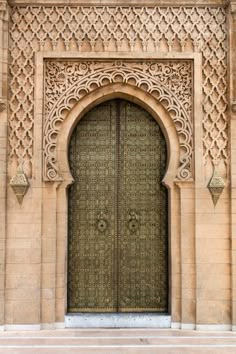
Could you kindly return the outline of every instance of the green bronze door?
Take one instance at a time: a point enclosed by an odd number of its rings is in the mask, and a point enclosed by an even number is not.
[[[69,150],[69,158],[71,171],[75,182],[70,188],[68,195],[68,205],[69,211],[68,230],[68,312],[168,312],[168,229],[167,190],[161,183],[165,173],[167,154],[164,136],[158,124],[145,110],[134,104],[124,100],[116,99],[100,104],[87,113],[76,126],[72,135]]]

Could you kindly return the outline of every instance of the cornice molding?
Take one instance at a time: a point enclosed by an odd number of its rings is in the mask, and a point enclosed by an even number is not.
[[[31,0],[7,0],[11,6],[18,5],[43,5],[47,6],[52,5],[70,5],[79,6],[77,5],[84,6],[99,6],[97,5],[106,6],[150,6],[187,6],[185,7],[192,6],[227,6],[230,2],[227,0],[127,0],[68,0],[39,0],[35,1]]]

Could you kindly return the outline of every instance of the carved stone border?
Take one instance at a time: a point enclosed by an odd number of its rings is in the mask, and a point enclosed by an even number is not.
[[[131,60],[135,62],[144,63],[154,59],[161,61],[174,59],[181,60],[193,59],[193,78],[191,90],[193,95],[196,85],[194,77],[196,71],[195,69],[200,67],[201,57],[199,53],[186,53],[162,55],[145,55],[139,56],[135,52],[131,57],[130,53],[114,54],[113,58],[103,53],[103,59],[100,54],[82,53],[69,53],[67,52],[60,56],[60,60],[68,61],[73,60],[81,63],[91,59],[103,61],[107,63],[107,59],[111,60],[111,64],[99,72],[87,72],[84,77],[77,81],[61,94],[50,109],[45,110],[45,105],[37,108],[44,113],[43,132],[43,179],[46,181],[60,181],[61,177],[57,162],[56,153],[57,138],[60,127],[67,114],[78,100],[85,94],[90,92],[109,83],[115,83],[119,80],[126,83],[132,80],[132,85],[140,88],[152,95],[161,103],[169,113],[176,127],[177,132],[179,136],[180,154],[179,168],[176,172],[176,180],[191,180],[193,177],[193,156],[194,144],[193,139],[194,133],[193,118],[193,114],[196,110],[196,102],[198,102],[198,110],[200,114],[201,97],[193,100],[193,96],[191,98],[191,107],[186,108],[176,92],[172,92],[169,88],[164,86],[161,81],[142,71],[123,65],[126,61]],[[36,77],[42,79],[44,67],[44,59],[59,59],[57,53],[53,52],[46,52],[37,54],[36,61],[37,68]],[[45,76],[39,85],[36,83],[37,90],[36,97],[39,95],[40,86],[45,89]],[[43,98],[37,101],[41,106]],[[201,93],[198,88],[195,92]]]
[[[42,305],[41,321],[48,324],[49,317],[64,325],[67,302],[67,279],[65,270],[67,266],[67,232],[68,228],[67,189],[72,181],[68,167],[67,154],[67,148],[70,134],[76,121],[76,117],[83,113],[83,107],[91,108],[94,102],[100,102],[99,91],[105,92],[108,88],[112,97],[112,86],[122,86],[122,84],[111,85],[97,90],[97,95],[94,91],[85,96],[68,114],[58,135],[58,146],[57,155],[63,176],[63,182],[51,182],[42,183],[43,149],[42,145],[43,139],[43,123],[46,119],[43,114],[44,104],[43,100],[44,84],[44,59],[89,59],[93,60],[114,59],[192,59],[194,63],[194,99],[193,106],[194,116],[193,133],[194,137],[193,144],[193,165],[196,184],[192,181],[178,182],[178,187],[174,181],[178,165],[179,150],[177,134],[171,120],[169,113],[162,108],[161,104],[150,104],[156,100],[149,93],[146,107],[154,107],[160,107],[160,117],[165,118],[165,124],[167,136],[171,144],[169,166],[164,182],[169,190],[169,216],[170,268],[170,305],[172,320],[175,326],[186,320],[191,324],[196,322],[195,315],[195,290],[192,286],[192,269],[195,273],[195,263],[191,266],[191,270],[187,273],[181,273],[182,265],[190,252],[195,253],[195,230],[192,226],[192,217],[196,202],[193,198],[195,187],[201,185],[202,177],[204,171],[202,139],[202,83],[201,79],[202,71],[201,54],[172,53],[167,55],[145,54],[139,55],[133,52],[133,58],[130,54],[110,53],[99,53],[95,55],[91,53],[62,53],[50,52],[44,53],[40,52],[36,55],[35,90],[35,111],[34,150],[35,162],[33,170],[33,178],[36,182],[41,197],[42,213],[42,238],[46,241],[42,241],[42,256],[43,268],[47,269],[49,262],[54,265],[52,269],[54,295],[55,306],[50,306],[52,300],[41,295]],[[189,283],[193,298],[189,300],[188,295],[181,295],[182,284]],[[48,256],[48,237],[51,239],[53,252]],[[132,97],[137,91],[137,98],[141,90],[132,86]],[[46,290],[48,285],[43,276],[41,287]],[[186,300],[193,310],[189,315],[189,306],[186,306]],[[140,97],[137,101],[138,104],[144,99]],[[189,248],[185,247],[187,241]],[[43,193],[39,188],[43,187]]]

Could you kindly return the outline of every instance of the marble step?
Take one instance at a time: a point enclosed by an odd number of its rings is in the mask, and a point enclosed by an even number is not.
[[[4,332],[0,333],[0,353],[3,354],[44,353],[52,354],[71,353],[98,353],[96,354],[105,353],[113,354],[120,353],[164,353],[176,354],[189,353],[236,353],[236,335],[232,332],[201,332],[195,331],[140,329],[131,330],[124,329],[79,330],[63,330],[16,332]]]

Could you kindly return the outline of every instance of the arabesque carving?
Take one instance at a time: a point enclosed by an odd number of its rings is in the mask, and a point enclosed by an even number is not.
[[[31,166],[33,156],[34,98],[34,53],[40,50],[49,50],[92,51],[97,50],[116,51],[201,51],[203,55],[203,91],[204,95],[203,108],[204,113],[203,130],[204,159],[210,159],[216,166],[221,159],[227,164],[228,158],[228,146],[226,109],[227,105],[226,90],[227,85],[226,60],[227,47],[226,28],[226,13],[223,7],[175,7],[105,6],[14,6],[11,12],[10,47],[11,64],[10,69],[11,81],[10,88],[11,92],[10,107],[10,156],[13,161],[24,161],[25,165]]]
[[[192,62],[186,60],[178,62],[174,60],[152,61],[142,61],[140,62],[132,61],[54,61],[48,60],[45,66],[45,95],[44,99],[45,105],[44,142],[43,146],[44,154],[44,176],[45,180],[60,180],[60,172],[57,165],[56,154],[57,137],[62,123],[67,113],[73,106],[77,102],[86,94],[98,88],[111,83],[122,82],[138,87],[147,92],[152,94],[166,109],[169,113],[175,125],[179,136],[180,152],[179,167],[176,178],[186,180],[192,177],[193,130],[192,115]]]

